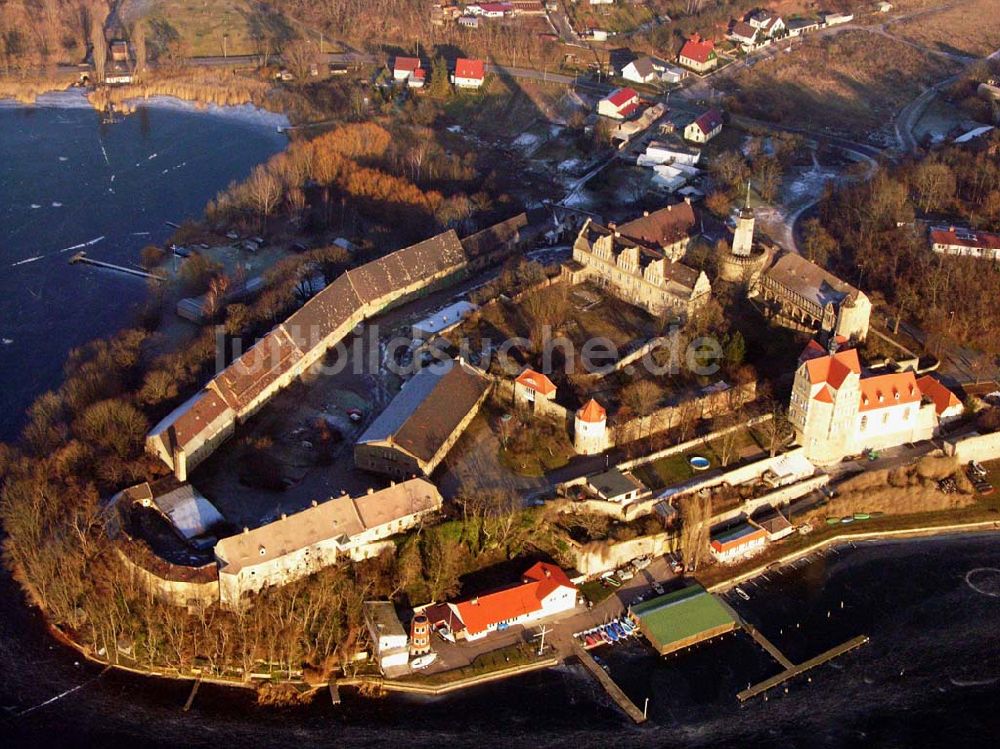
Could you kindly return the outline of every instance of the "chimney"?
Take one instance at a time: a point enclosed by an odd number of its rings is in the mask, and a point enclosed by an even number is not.
[[[470,602],[471,605],[476,606],[479,604],[479,599],[477,595],[476,597],[472,598]]]
[[[644,210],[643,213],[643,217],[647,217],[650,215],[648,210]]]
[[[544,568],[544,574],[546,578],[551,578],[551,570],[547,567]]]
[[[688,195],[684,197],[684,201],[687,205],[691,205],[692,201],[690,195]]]
[[[249,528],[245,526],[244,525],[243,532],[245,534],[249,534]]]
[[[374,492],[373,488],[372,487],[368,487],[366,494],[368,495],[372,495]]]
[[[280,517],[282,521],[287,519],[287,514],[283,512]]]
[[[315,508],[316,506],[317,508],[318,504],[317,500],[313,499],[311,502],[311,506]]]

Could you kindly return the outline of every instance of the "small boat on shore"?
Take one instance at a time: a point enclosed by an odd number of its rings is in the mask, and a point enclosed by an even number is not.
[[[870,513],[858,512],[853,515],[854,520],[866,520],[870,518]]]
[[[840,519],[841,524],[848,524],[854,522],[855,518],[853,515],[849,515],[851,516],[845,516]]]

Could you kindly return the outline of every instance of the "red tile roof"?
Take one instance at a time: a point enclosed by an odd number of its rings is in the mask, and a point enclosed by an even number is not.
[[[395,59],[394,70],[399,71],[414,71],[422,67],[419,58],[411,57],[401,57],[397,56]]]
[[[993,249],[1000,249],[1000,234],[981,232],[975,232],[968,230],[958,230],[954,228],[946,229],[935,229],[930,232],[931,241],[935,244],[950,246],[959,246],[972,248]]]
[[[526,369],[517,377],[516,382],[535,391],[540,393],[545,396],[555,392],[557,388],[547,376],[530,369]]]
[[[698,223],[693,207],[688,203],[682,202],[658,210],[619,226],[618,230],[621,235],[628,238],[656,248],[669,246],[691,235]]]
[[[934,403],[936,412],[939,416],[947,410],[962,405],[960,401],[955,394],[938,380],[930,375],[925,375],[917,380],[917,385],[923,396],[927,397]]]
[[[908,371],[865,378],[860,381],[861,397],[860,412],[864,412],[896,405],[911,403],[919,403],[921,399],[921,392],[917,385],[915,377],[912,371]]]
[[[630,101],[638,98],[637,92],[628,87],[625,87],[614,90],[607,98],[607,100],[620,109]]]
[[[592,423],[597,423],[606,420],[606,411],[596,400],[592,398],[578,411],[578,416],[581,421]]]
[[[483,80],[485,75],[484,61],[476,59],[458,58],[456,62],[455,77],[467,79]]]
[[[700,35],[695,32],[686,42],[682,48],[680,56],[702,63],[708,62],[714,55],[714,41],[702,39]]]
[[[619,114],[623,117],[629,117],[636,112],[642,108],[639,102],[633,102],[625,107],[619,109]]]
[[[706,135],[707,135],[723,124],[723,118],[721,112],[714,108],[708,110],[697,118],[693,123]]]
[[[815,385],[825,383],[836,389],[840,387],[851,373],[860,374],[861,368],[856,349],[840,350],[834,354],[810,359],[805,362],[811,384]]]
[[[564,586],[576,589],[573,584],[558,566],[538,562],[523,575],[522,584],[473,598],[454,605],[469,635],[476,635],[486,631],[494,625],[540,611],[545,598],[558,588]]]

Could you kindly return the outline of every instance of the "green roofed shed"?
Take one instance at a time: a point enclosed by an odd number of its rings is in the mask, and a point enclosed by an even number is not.
[[[666,654],[724,634],[736,628],[737,622],[725,607],[700,585],[692,585],[632,606],[630,610],[644,635],[661,654]]]

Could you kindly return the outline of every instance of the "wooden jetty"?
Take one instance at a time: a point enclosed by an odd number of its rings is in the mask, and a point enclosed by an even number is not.
[[[97,260],[88,257],[84,250],[73,255],[69,260],[70,264],[82,263],[144,278],[151,279],[162,282],[166,280],[164,277],[138,269]]]
[[[199,678],[193,683],[192,689],[182,710],[184,713],[189,711],[198,692],[201,684],[201,678]]]
[[[791,666],[780,673],[746,689],[739,692],[736,697],[742,702],[760,695],[773,688],[782,684],[791,679],[804,673],[868,642],[870,637],[864,635],[860,635],[800,664]]]
[[[779,663],[786,670],[794,668],[794,664],[769,640],[758,630],[748,623],[744,622],[743,626],[746,632]]]
[[[647,718],[644,714],[597,663],[592,656],[577,643],[574,643],[573,650],[581,662],[595,677],[615,703],[637,724],[645,722]]]
[[[337,681],[335,679],[328,682],[328,689],[330,696],[332,705],[337,706],[341,704],[341,698]]]

